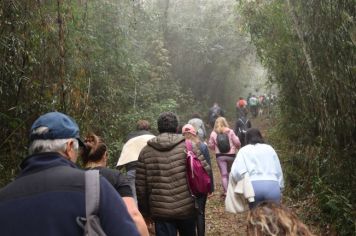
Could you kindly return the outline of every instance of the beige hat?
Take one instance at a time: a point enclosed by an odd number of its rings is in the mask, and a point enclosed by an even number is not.
[[[147,145],[147,141],[155,137],[156,136],[152,135],[146,134],[148,135],[141,135],[133,138],[127,141],[124,145],[120,156],[116,166],[121,166],[133,161],[137,161],[140,153],[143,148]]]

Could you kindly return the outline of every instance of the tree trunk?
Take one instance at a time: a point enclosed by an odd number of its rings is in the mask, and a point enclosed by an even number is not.
[[[58,43],[59,51],[59,79],[60,83],[59,83],[61,91],[61,95],[60,104],[63,112],[66,112],[66,98],[65,71],[65,48],[64,27],[64,20],[62,12],[63,2],[63,0],[57,0],[58,21],[58,29],[59,45]]]
[[[309,72],[310,75],[312,80],[312,84],[313,88],[316,88],[316,84],[315,83],[317,80],[314,70],[314,69],[311,57],[309,53],[308,54],[307,46],[306,42],[305,42],[303,34],[299,26],[299,22],[296,14],[290,0],[287,0],[287,4],[289,9],[289,13],[293,21],[295,32],[296,30],[299,39],[302,45],[302,47],[303,53],[307,63]]]

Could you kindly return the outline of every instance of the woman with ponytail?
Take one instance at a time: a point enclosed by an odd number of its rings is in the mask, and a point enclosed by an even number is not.
[[[82,155],[82,160],[86,170],[93,169],[97,169],[102,176],[108,180],[121,196],[127,208],[130,215],[134,221],[141,235],[149,235],[147,227],[143,218],[137,207],[136,203],[133,197],[129,182],[124,175],[122,175],[119,171],[107,168],[108,154],[108,148],[107,146],[100,137],[94,134],[89,134],[85,140],[85,148]]]

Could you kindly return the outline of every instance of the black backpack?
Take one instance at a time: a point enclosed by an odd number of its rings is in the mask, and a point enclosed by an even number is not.
[[[237,132],[237,136],[239,137],[241,137],[239,136],[244,137],[246,132],[247,132],[248,127],[247,126],[249,120],[246,118],[239,118],[238,123],[239,123]]]
[[[218,133],[217,136],[217,145],[219,149],[220,152],[223,153],[228,153],[230,150],[230,143],[228,134],[224,133]]]
[[[245,139],[246,133],[250,125],[247,124],[249,124],[249,120],[246,118],[244,117],[242,117],[237,120],[234,131],[235,133],[238,137],[241,143],[241,146],[244,146],[245,144]]]

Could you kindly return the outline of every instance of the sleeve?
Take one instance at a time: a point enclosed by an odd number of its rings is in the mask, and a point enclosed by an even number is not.
[[[208,172],[211,180],[211,192],[214,192],[214,181],[212,168],[211,164],[211,160],[208,148],[207,147],[204,143],[201,143],[200,148],[201,151],[205,159],[209,165],[210,167],[210,171]]]
[[[129,235],[140,236],[136,226],[128,212],[126,207],[123,201],[119,195],[110,183],[102,177],[100,179],[100,197],[99,216],[102,228],[107,235]]]
[[[237,182],[242,179],[244,174],[247,172],[247,168],[245,164],[244,158],[245,158],[242,150],[240,150],[237,154],[237,155],[232,165],[231,170],[231,174],[235,181]]]
[[[115,187],[118,192],[119,193],[121,197],[133,197],[133,195],[132,190],[130,186],[130,182],[129,178],[125,176],[120,173],[118,173],[116,186]]]
[[[210,160],[210,156],[208,157],[209,161],[207,160],[206,155],[206,153],[205,155],[201,148],[201,147],[200,143],[198,147],[197,148],[199,149],[199,153],[198,151],[197,153],[195,149],[195,153],[197,154],[198,158],[202,164],[204,169],[209,173],[211,172],[211,165],[209,164]]]
[[[232,129],[230,132],[230,135],[233,143],[235,147],[240,148],[241,146],[240,140],[239,139],[233,131]]]
[[[215,151],[216,141],[215,135],[215,131],[213,131],[210,136],[208,143],[208,147],[212,150]]]
[[[142,152],[141,150],[141,152],[138,159],[136,170],[136,174],[135,183],[138,206],[138,207],[141,213],[144,217],[148,217],[150,216],[149,207],[149,201],[148,203],[149,194],[147,190],[147,175],[146,166],[143,159]]]
[[[280,189],[283,190],[284,188],[284,181],[283,174],[279,159],[277,154],[274,150],[275,164],[275,166],[277,174],[277,179],[279,183]]]

